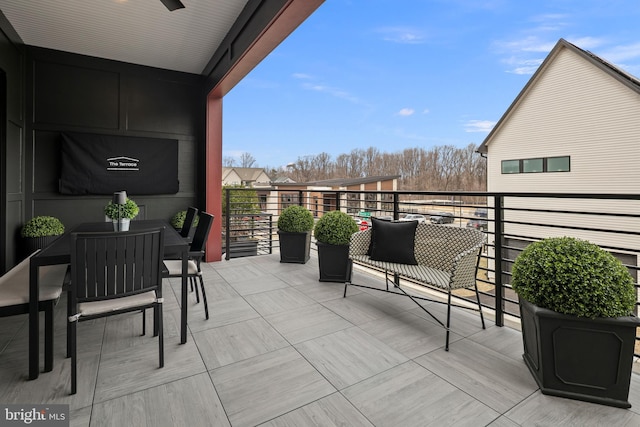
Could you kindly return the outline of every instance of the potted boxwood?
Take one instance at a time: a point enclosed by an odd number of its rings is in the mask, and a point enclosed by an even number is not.
[[[183,228],[184,222],[186,218],[186,210],[185,210],[177,212],[170,220],[170,223],[174,229],[175,228],[178,232],[179,231]],[[196,215],[193,222],[193,227],[197,226],[199,220],[199,216],[197,215]]]
[[[342,282],[351,281],[352,263],[349,257],[349,246],[351,235],[360,230],[354,219],[347,214],[341,211],[332,211],[322,215],[315,225],[314,230],[314,234],[318,251],[319,281],[324,282]]]
[[[519,296],[524,351],[523,358],[543,393],[629,409],[628,397],[632,368],[636,330],[640,323],[637,317],[632,314],[636,300],[633,279],[626,268],[613,255],[590,242],[568,237],[557,237],[532,243],[516,258],[512,271],[512,287]]]
[[[136,217],[139,212],[139,208],[135,201],[127,197],[124,205],[115,204],[112,200],[105,206],[104,210],[105,216],[113,222],[115,232],[116,231],[128,231],[130,220]]]
[[[287,263],[306,263],[310,257],[310,253],[311,231],[314,225],[314,221],[312,213],[307,209],[298,205],[293,205],[284,209],[281,213],[277,222],[280,247],[280,262]]]
[[[38,249],[42,249],[51,243],[64,233],[65,229],[63,224],[58,218],[50,216],[36,216],[26,222],[21,229],[21,235],[24,240],[24,247],[25,255],[29,255]]]

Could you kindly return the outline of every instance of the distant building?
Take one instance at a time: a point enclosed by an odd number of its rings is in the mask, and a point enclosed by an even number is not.
[[[272,183],[274,188],[281,190],[273,194],[278,196],[278,211],[294,204],[299,204],[301,195],[306,202],[306,207],[317,217],[328,211],[335,210],[338,202],[337,191],[373,191],[377,192],[384,191],[397,191],[397,182],[399,175],[392,176],[376,176],[361,178],[345,178],[322,180],[303,183],[288,182],[284,183]],[[342,201],[341,210],[354,215],[360,212],[369,212],[375,215],[380,212],[388,212],[393,210],[393,201],[391,195],[376,193],[351,193],[346,195],[346,207]],[[335,194],[330,192],[336,190]]]

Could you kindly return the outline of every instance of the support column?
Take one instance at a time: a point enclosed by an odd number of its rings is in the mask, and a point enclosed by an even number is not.
[[[205,201],[206,212],[215,216],[206,246],[206,251],[205,262],[221,261],[222,251],[221,239],[222,219],[222,104],[222,97],[213,94],[213,92],[208,95],[207,101],[205,165]]]

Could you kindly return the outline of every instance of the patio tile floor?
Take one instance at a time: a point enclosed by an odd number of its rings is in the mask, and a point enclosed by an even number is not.
[[[203,264],[211,318],[205,321],[204,310],[191,293],[188,344],[179,345],[179,280],[165,280],[165,368],[158,369],[157,338],[141,335],[140,313],[78,324],[79,362],[79,392],[70,397],[69,362],[65,357],[65,301],[61,301],[56,310],[55,370],[27,382],[27,315],[4,318],[0,322],[0,403],[63,403],[71,405],[71,426],[341,426],[441,426],[445,425],[494,426],[561,426],[640,425],[640,375],[633,374],[630,398],[633,407],[628,410],[542,395],[521,358],[522,340],[517,330],[488,323],[483,331],[475,314],[454,310],[450,351],[444,352],[444,330],[408,299],[370,290],[350,288],[346,298],[342,298],[343,284],[319,282],[315,255],[307,264],[280,264],[278,254]],[[383,286],[380,278],[356,269],[354,282]],[[442,306],[429,304],[435,314],[442,317]],[[150,311],[146,320],[152,325]]]

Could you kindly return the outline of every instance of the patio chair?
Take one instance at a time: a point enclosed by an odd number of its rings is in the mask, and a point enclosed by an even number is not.
[[[67,265],[53,265],[39,267],[39,304],[38,309],[45,312],[45,372],[51,371],[53,367],[54,307],[57,303],[62,292],[62,288],[67,268]],[[27,314],[29,310],[29,285],[30,259],[40,251],[38,250],[0,277],[0,317],[5,317],[22,314]]]
[[[164,367],[164,352],[162,306],[162,268],[164,233],[164,227],[145,230],[121,232],[91,232],[71,234],[71,279],[69,293],[70,315],[68,319],[71,354],[71,394],[75,394],[77,390],[77,322],[152,308],[154,309],[154,335],[159,336],[159,368]]]
[[[195,218],[198,213],[198,209],[194,207],[189,207],[186,212],[185,219],[182,227],[180,231],[181,236],[188,240],[190,239],[190,235]]]
[[[196,294],[196,300],[199,304],[199,296],[196,278],[199,279],[204,305],[206,319],[209,319],[209,315],[205,289],[201,268],[201,261],[204,256],[204,248],[215,216],[202,212],[199,217],[199,221],[189,249],[188,274],[192,287],[195,286]],[[182,277],[182,260],[164,260],[165,269],[164,273],[165,277]]]

